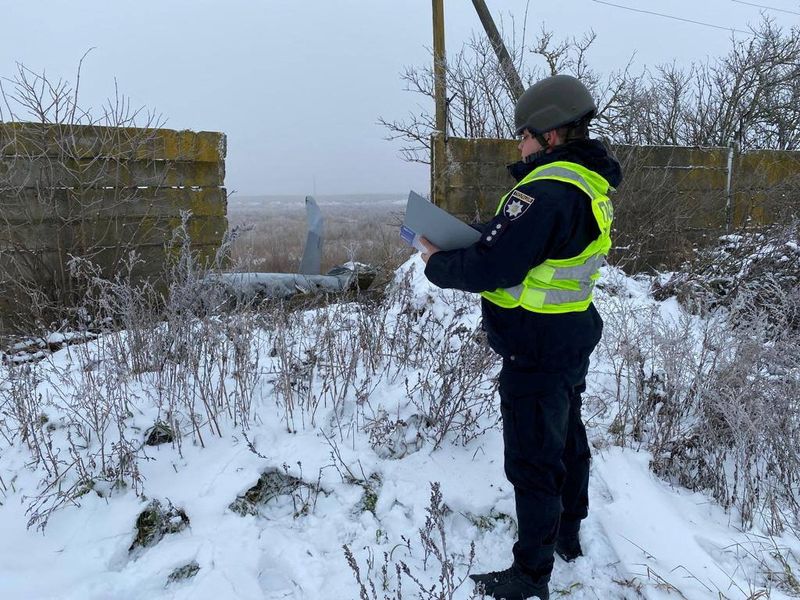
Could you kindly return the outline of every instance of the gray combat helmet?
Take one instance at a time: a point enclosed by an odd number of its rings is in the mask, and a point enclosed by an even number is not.
[[[520,136],[526,128],[534,134],[540,134],[578,121],[585,117],[592,117],[597,111],[595,102],[587,88],[577,79],[568,75],[556,75],[541,80],[530,87],[520,96],[515,107],[515,124],[516,134]]]

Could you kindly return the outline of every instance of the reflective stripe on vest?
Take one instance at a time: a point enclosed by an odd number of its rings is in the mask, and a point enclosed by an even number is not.
[[[593,215],[600,231],[599,237],[588,245],[578,256],[565,259],[548,259],[528,272],[522,283],[514,287],[481,293],[484,298],[504,308],[522,307],[533,312],[551,313],[577,312],[587,310],[592,300],[594,285],[599,276],[599,271],[611,246],[610,230],[613,217],[613,208],[608,195],[613,189],[602,176],[578,164],[565,161],[559,161],[535,169],[519,182],[499,203],[496,214],[500,213],[511,193],[519,187],[533,181],[545,179],[561,181],[578,187],[590,198]]]

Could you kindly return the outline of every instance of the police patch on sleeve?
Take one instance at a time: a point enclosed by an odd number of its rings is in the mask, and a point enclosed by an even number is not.
[[[522,216],[527,209],[534,203],[534,198],[518,190],[511,191],[511,193],[505,204],[503,211],[504,215],[510,220],[514,220]]]

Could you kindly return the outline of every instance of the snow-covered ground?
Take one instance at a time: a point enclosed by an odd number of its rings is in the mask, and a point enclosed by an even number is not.
[[[285,399],[276,390],[275,340],[267,329],[255,337],[261,346],[249,430],[224,422],[221,437],[205,431],[203,448],[187,432],[180,450],[171,443],[141,448],[147,459],[139,461],[144,497],[130,489],[86,494],[52,514],[43,532],[26,527],[31,499],[42,492],[43,465],[34,468],[26,443],[0,438],[0,600],[61,599],[365,599],[345,557],[344,544],[353,552],[362,581],[374,580],[378,598],[394,598],[398,578],[395,566],[402,561],[425,586],[440,585],[442,566],[435,556],[426,556],[419,534],[430,517],[432,482],[439,482],[444,510],[445,554],[452,558],[456,583],[467,577],[471,543],[475,549],[473,573],[506,568],[515,536],[513,493],[503,474],[501,429],[493,427],[462,445],[450,434],[439,447],[412,426],[414,409],[407,389],[423,369],[372,379],[367,392],[351,390],[346,407],[319,406],[313,418],[297,407],[292,427],[287,427]],[[648,453],[610,445],[607,423],[593,406],[606,392],[610,368],[598,352],[589,375],[585,411],[594,452],[590,486],[590,514],[581,532],[585,556],[568,565],[557,558],[550,591],[553,598],[739,599],[792,597],[770,585],[758,561],[765,543],[778,543],[800,556],[800,543],[790,536],[770,541],[757,530],[740,531],[736,517],[724,511],[708,496],[673,487],[650,473]],[[415,256],[398,272],[398,280],[409,271],[415,306],[475,330],[480,316],[477,299],[431,287],[421,274],[422,262]],[[103,369],[103,365],[88,365],[75,357],[90,355],[71,345],[38,362],[39,392],[46,399],[68,397],[63,383]],[[135,521],[152,498],[182,509],[191,524],[152,546],[129,551],[136,536]],[[306,484],[289,488],[253,513],[242,516],[229,507],[270,468]],[[159,417],[146,376],[136,379],[127,429],[143,440],[145,431]],[[667,315],[681,313],[674,299],[660,304],[647,297],[647,286],[613,271],[603,274],[614,283],[605,288]],[[381,446],[366,433],[364,417],[382,412],[405,419],[407,429],[398,428]],[[602,314],[615,309],[612,293],[600,290],[596,299]],[[418,598],[418,589],[407,575],[402,575],[403,598]],[[169,581],[174,570],[196,562],[192,577]],[[451,597],[470,599],[473,585],[467,579]],[[497,413],[480,416],[487,426],[497,421]],[[11,420],[7,401],[0,423]],[[46,408],[53,423],[61,409]],[[389,564],[383,590],[381,568]],[[68,454],[68,444],[51,450]]]

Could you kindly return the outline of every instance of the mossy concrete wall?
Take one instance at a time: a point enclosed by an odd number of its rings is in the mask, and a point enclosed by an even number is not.
[[[71,255],[89,258],[110,276],[133,251],[141,257],[133,272],[134,278],[155,277],[165,271],[166,246],[180,222],[182,210],[192,212],[187,224],[193,247],[201,257],[214,256],[227,229],[227,195],[224,187],[226,139],[221,133],[155,129],[117,128],[56,124],[0,123],[0,318],[10,319],[32,288],[37,288],[54,302],[67,293],[71,284],[66,265]]]
[[[693,247],[745,226],[770,224],[780,220],[800,207],[800,152],[761,151],[742,154],[731,148],[611,145],[610,150],[616,155],[623,167],[624,179],[613,197],[615,208],[615,248],[613,256],[617,261],[635,267],[675,267],[691,253]],[[439,134],[432,139],[431,194],[434,202],[467,221],[486,221],[493,215],[501,196],[515,184],[506,167],[520,158],[515,140],[445,138]]]

